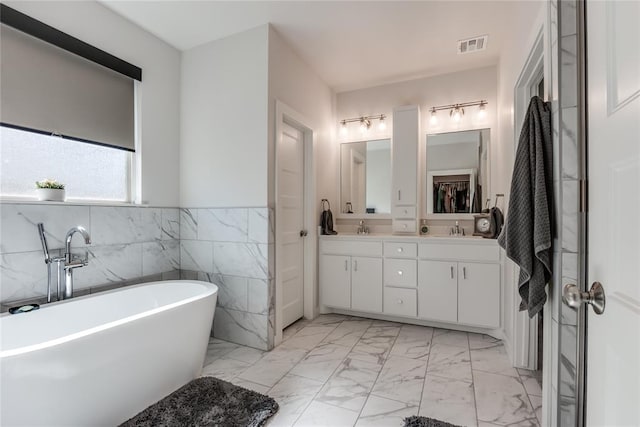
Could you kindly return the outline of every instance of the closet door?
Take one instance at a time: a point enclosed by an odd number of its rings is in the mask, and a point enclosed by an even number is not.
[[[457,322],[458,318],[458,291],[457,282],[458,268],[456,262],[442,261],[419,261],[418,266],[418,317],[425,319],[452,322]]]

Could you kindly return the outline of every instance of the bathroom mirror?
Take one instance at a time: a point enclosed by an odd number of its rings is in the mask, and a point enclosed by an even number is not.
[[[391,172],[391,148],[390,139],[377,140],[346,143],[341,144],[340,183],[341,204],[339,212],[344,215],[367,215],[390,214]]]
[[[490,129],[480,129],[427,135],[426,142],[426,164],[427,180],[426,184],[427,216],[431,218],[450,218],[454,219],[472,218],[473,213],[479,213],[486,205],[486,201],[489,196],[489,153]]]

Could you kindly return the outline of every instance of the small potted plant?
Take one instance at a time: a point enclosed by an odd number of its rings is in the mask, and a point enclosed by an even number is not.
[[[36,182],[36,191],[39,201],[65,201],[65,185],[54,180],[44,179]]]

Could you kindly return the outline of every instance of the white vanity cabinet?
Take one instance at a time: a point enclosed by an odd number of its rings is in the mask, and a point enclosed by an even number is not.
[[[455,322],[467,325],[496,328],[500,326],[500,273],[499,264],[481,263],[467,263],[448,261],[439,261],[425,260],[419,261],[418,272],[418,317],[430,320],[450,322]]]
[[[356,241],[320,240],[320,257],[319,261],[320,271],[319,280],[321,304],[331,307],[366,312],[382,313],[382,282],[383,278],[382,247],[381,242]]]
[[[420,113],[418,106],[396,107],[393,112],[392,164],[392,227],[394,232],[413,233],[417,232],[417,209],[418,153]]]
[[[471,238],[435,238],[412,236],[371,236],[339,235],[320,237],[320,267],[319,271],[320,301],[323,306],[340,310],[391,316],[396,320],[402,318],[434,323],[439,326],[448,324],[471,328],[496,329],[500,327],[501,317],[501,288],[500,255],[496,241]]]

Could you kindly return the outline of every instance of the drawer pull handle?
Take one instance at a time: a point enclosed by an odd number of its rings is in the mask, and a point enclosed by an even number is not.
[[[402,253],[403,252],[403,248],[399,248],[398,247],[397,252]]]
[[[406,229],[407,229],[407,224],[403,224],[403,228]]]
[[[357,260],[354,260],[354,271],[356,271],[357,273],[358,267]]]
[[[404,212],[405,216],[406,215],[408,214],[408,210],[405,209]]]
[[[467,280],[466,279],[466,267],[463,267],[463,279]]]
[[[403,304],[403,300],[402,299],[398,299],[397,302],[397,304],[401,304],[399,305]]]
[[[451,279],[455,278],[454,277],[454,270],[453,266],[450,267],[450,271]]]
[[[348,271],[348,260],[345,260],[345,271]]]
[[[401,190],[398,190],[398,200],[401,200]]]
[[[398,275],[402,276],[403,275],[403,271],[402,270],[398,270]]]

